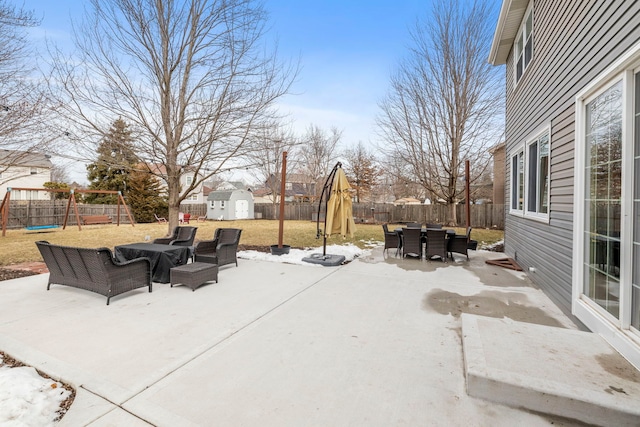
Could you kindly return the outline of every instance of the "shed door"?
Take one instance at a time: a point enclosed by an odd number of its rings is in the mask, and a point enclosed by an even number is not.
[[[237,200],[235,206],[235,219],[247,219],[248,217],[248,201],[246,200]]]

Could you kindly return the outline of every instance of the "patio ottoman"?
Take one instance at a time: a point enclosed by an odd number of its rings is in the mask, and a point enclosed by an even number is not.
[[[190,287],[193,291],[200,286],[209,281],[214,281],[218,282],[218,265],[209,263],[197,262],[191,263],[171,268],[170,273],[170,282],[172,287],[176,284],[182,284]]]

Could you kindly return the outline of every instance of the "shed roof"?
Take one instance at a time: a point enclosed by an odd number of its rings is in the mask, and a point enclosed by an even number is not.
[[[221,190],[211,191],[208,196],[207,201],[226,201],[230,200],[231,196],[235,193],[239,192],[251,196],[251,192],[244,190],[238,189],[233,190]]]

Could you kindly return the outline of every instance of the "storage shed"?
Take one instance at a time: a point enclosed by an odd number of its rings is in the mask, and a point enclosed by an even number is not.
[[[226,220],[249,219],[254,219],[254,202],[252,193],[250,191],[239,189],[233,190],[220,190],[210,192],[207,199],[207,218],[215,220]]]

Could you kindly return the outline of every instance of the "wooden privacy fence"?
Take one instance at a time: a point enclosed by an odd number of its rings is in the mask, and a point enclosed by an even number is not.
[[[389,204],[372,204],[353,204],[353,212],[356,222],[393,223],[413,222],[428,223],[449,223],[449,207],[445,205],[402,205],[396,206]],[[470,206],[471,225],[476,228],[489,228],[504,229],[504,205],[482,204]],[[285,220],[316,220],[318,205],[304,204],[285,204]],[[255,215],[264,219],[278,219],[279,209],[279,204],[254,204]],[[465,205],[456,205],[457,226],[465,226],[466,218]]]
[[[389,204],[369,204],[353,204],[353,212],[356,222],[395,223],[409,222],[432,223],[447,223],[449,218],[449,208],[444,205],[410,205],[396,206]],[[67,204],[66,200],[45,201],[33,200],[31,201],[11,201],[8,220],[8,228],[23,228],[28,226],[63,225]],[[491,228],[504,229],[504,205],[482,204],[480,205],[471,205],[471,225],[476,228]],[[314,204],[286,203],[285,208],[285,220],[316,220],[318,205]],[[87,204],[78,204],[79,215],[109,215],[115,224],[118,205]],[[278,219],[279,209],[279,204],[254,204],[255,218],[272,219]],[[193,216],[206,216],[206,204],[184,204],[180,206],[182,212],[189,213]],[[464,226],[466,215],[464,205],[457,205],[457,226]],[[121,209],[120,218],[120,223],[128,224],[129,220],[126,214]],[[75,215],[69,215],[68,225],[76,225]]]
[[[10,201],[9,210],[7,221],[7,228],[12,229],[28,227],[56,225],[62,226],[64,222],[68,203],[67,200],[29,200],[25,201]],[[114,223],[118,223],[117,210],[117,205],[87,204],[77,204],[79,216],[85,216],[106,215],[110,217]],[[120,224],[129,224],[130,222],[125,210],[120,208]],[[67,226],[73,225],[77,225],[75,214],[70,214],[67,220]]]
[[[10,201],[7,229],[14,229],[27,227],[56,225],[63,226],[68,200],[23,200],[23,201]],[[107,215],[112,219],[113,223],[117,223],[117,205],[99,204],[77,204],[79,216],[84,216]],[[181,206],[181,211],[185,213],[190,213],[192,217],[202,216],[206,215],[206,204],[186,204]],[[130,224],[129,219],[125,211],[121,207],[120,214],[120,224]],[[70,214],[67,221],[67,226],[77,225],[75,215]]]

